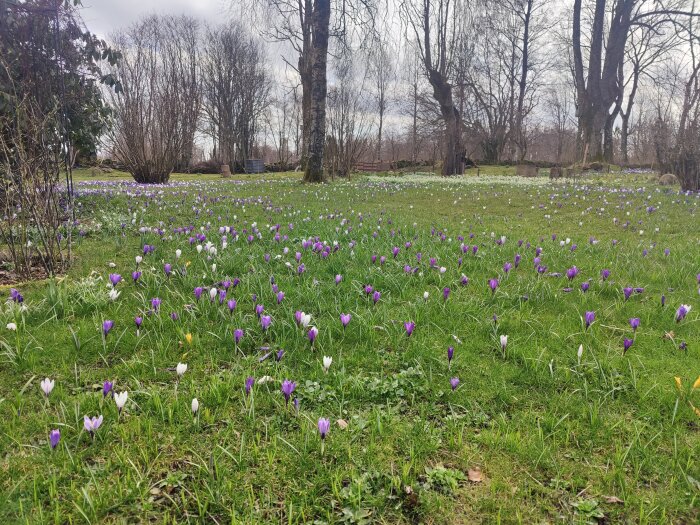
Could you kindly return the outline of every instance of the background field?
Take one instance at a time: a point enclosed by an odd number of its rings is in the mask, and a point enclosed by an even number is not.
[[[7,303],[0,312],[3,357],[0,368],[0,523],[242,522],[247,523],[693,523],[698,521],[700,420],[689,404],[700,405],[700,390],[690,389],[700,372],[698,196],[656,186],[648,175],[609,174],[572,183],[515,178],[506,170],[449,180],[419,175],[356,176],[353,180],[317,186],[301,185],[298,173],[240,176],[224,181],[214,176],[175,175],[168,187],[139,187],[118,171],[97,178],[77,171],[80,230],[73,269],[55,281],[21,285],[27,311]],[[206,288],[237,277],[241,283],[226,295],[237,300],[235,311],[208,300]],[[130,398],[120,418],[113,400],[102,398],[102,382],[109,379]],[[293,318],[297,309],[311,314],[319,334],[314,346]],[[279,385],[284,378],[297,382],[298,413],[286,405]],[[211,261],[188,240],[200,232],[219,249]],[[105,415],[93,442],[83,428],[83,415]],[[301,245],[308,238],[337,247],[326,258]],[[130,276],[144,244],[156,246],[140,265],[141,277],[135,285]],[[316,423],[321,416],[333,423],[322,454]],[[117,301],[109,301],[109,272],[124,276]],[[253,308],[262,303],[273,324],[263,333]],[[234,227],[241,236],[223,248],[220,227]],[[57,382],[47,402],[38,384],[47,375]],[[273,378],[244,395],[247,376]],[[52,452],[47,432],[60,428],[62,441]],[[681,303],[694,307],[681,323],[673,321]],[[368,284],[382,293],[376,306],[363,289]],[[532,263],[538,246],[546,272],[539,274]],[[502,266],[518,253],[523,261],[506,274]],[[279,305],[271,288],[271,277],[286,296]],[[178,383],[174,368],[179,361],[190,367]],[[100,335],[105,318],[116,322],[106,339]],[[595,324],[585,330],[584,312],[596,311]],[[324,354],[334,358],[327,375],[320,366]],[[148,314],[153,297],[162,299],[161,311]],[[574,264],[581,272],[570,283],[564,275]],[[338,318],[341,312],[354,316],[344,331]],[[191,398],[200,400],[199,417],[191,417]],[[232,343],[235,328],[246,330],[240,345]],[[492,295],[487,279],[499,277],[501,286]],[[417,323],[411,338],[403,330],[406,320]],[[509,335],[505,356],[498,345],[501,334]],[[623,338],[635,338],[632,348],[623,356]],[[635,336],[628,322],[633,316],[642,322]],[[643,288],[625,301],[622,288]],[[132,319],[145,316],[139,337]],[[281,361],[261,356],[284,349]],[[200,302],[192,294],[197,285],[206,289]],[[176,269],[168,279],[162,269],[166,262]],[[306,271],[299,273],[295,253],[299,252]],[[18,322],[17,333],[3,329],[8,322]],[[455,392],[449,387],[452,376],[461,379]],[[599,276],[604,267],[612,272],[607,282]],[[448,369],[447,346],[456,348]],[[479,246],[464,254],[460,245]]]

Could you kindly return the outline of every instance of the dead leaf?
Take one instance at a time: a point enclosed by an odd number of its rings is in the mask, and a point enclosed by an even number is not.
[[[467,475],[468,473],[468,479],[470,482],[477,483],[481,483],[483,480],[483,476],[481,471],[478,467],[473,469],[469,469]]]
[[[345,430],[348,426],[348,422],[343,419],[338,419],[336,422],[338,426],[341,430]]]
[[[605,496],[603,497],[606,503],[613,504],[621,504],[625,502],[621,499],[615,496]]]
[[[675,333],[672,331],[668,332],[666,332],[663,337],[665,339],[673,340],[675,336]]]
[[[700,376],[698,376],[698,377],[693,384],[692,388],[695,389],[700,388]]]

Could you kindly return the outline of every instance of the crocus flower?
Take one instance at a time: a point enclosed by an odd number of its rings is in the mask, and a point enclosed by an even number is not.
[[[252,376],[250,376],[246,378],[245,385],[245,389],[246,395],[250,395],[252,388],[254,384],[255,380]]]
[[[40,386],[42,391],[47,398],[53,389],[55,384],[55,381],[48,378],[46,378],[40,382]]]
[[[640,325],[640,318],[630,318],[629,321],[630,325],[633,330],[634,331],[638,330],[637,329]]]
[[[586,311],[585,314],[585,320],[586,328],[589,328],[594,321],[595,319],[595,312],[593,311]]]
[[[132,273],[132,278],[135,284],[138,280],[139,280],[142,274],[142,272],[140,271],[135,271],[133,272]]]
[[[373,301],[375,305],[381,298],[381,294],[379,291],[375,291],[373,294]]]
[[[324,356],[323,359],[322,363],[323,371],[327,373],[332,363],[332,357],[328,356]]]
[[[227,306],[230,312],[233,312],[235,309],[237,305],[237,303],[235,299],[229,299],[227,302]]]
[[[134,322],[136,326],[137,330],[139,330],[142,324],[143,320],[143,318],[139,316],[137,316],[134,318]]]
[[[662,295],[661,298],[661,306],[664,307],[665,307],[666,299],[665,295]]]
[[[632,294],[633,290],[634,289],[630,287],[627,287],[623,288],[623,293],[626,301],[627,300],[628,300]]]
[[[443,298],[445,301],[447,300],[449,296],[451,291],[449,287],[445,287],[443,290]]]
[[[341,313],[340,315],[340,319],[343,327],[344,328],[348,325],[351,319],[351,314],[345,314]]]
[[[623,355],[627,352],[634,342],[632,339],[624,338],[623,345],[624,349],[623,350]]]
[[[681,304],[677,310],[675,320],[676,318],[676,322],[679,322],[683,320],[691,309],[690,305]]]
[[[308,335],[309,341],[313,344],[318,335],[318,329],[314,326],[312,326],[309,330]]]
[[[50,445],[52,449],[55,449],[59,442],[61,437],[59,429],[54,429],[50,431],[49,438]]]
[[[115,394],[114,397],[115,403],[118,409],[118,411],[120,414],[122,410],[125,405],[128,398],[128,393],[127,391],[123,391],[123,392]]]
[[[203,292],[203,287],[195,287],[194,290],[194,295],[197,301],[198,300],[200,299]]]
[[[234,341],[236,345],[239,344],[240,341],[244,335],[244,331],[241,329],[237,329],[235,330],[234,331]]]
[[[193,398],[191,402],[191,410],[194,416],[195,415],[196,415],[199,409],[199,402],[197,398]]]
[[[280,304],[283,300],[285,296],[284,292],[280,291],[281,292],[278,292],[276,297],[277,299],[277,304]]]
[[[103,384],[103,390],[102,388],[103,396],[103,397],[107,397],[113,390],[113,382],[109,381],[110,380],[105,380]]]
[[[176,372],[179,377],[182,377],[187,370],[188,366],[186,363],[178,363],[176,367]]]
[[[579,273],[580,272],[578,268],[575,266],[570,267],[572,268],[567,269],[566,275],[569,280],[573,280]]]
[[[337,274],[335,277],[335,283],[337,286],[341,282],[343,278],[341,274]]]
[[[415,323],[411,321],[409,321],[404,323],[404,327],[407,335],[409,337],[411,336],[415,328]]]
[[[506,262],[503,266],[504,273],[508,274],[512,268],[512,264],[510,262]]]
[[[322,441],[326,436],[329,431],[330,427],[330,423],[329,419],[325,418],[319,418],[318,423],[318,428]]]
[[[585,282],[581,283],[581,289],[583,292],[587,292],[589,288],[590,284],[588,281],[583,281]]]
[[[602,269],[601,272],[601,277],[603,281],[606,281],[609,277],[611,273],[612,272],[608,269]]]
[[[84,419],[84,427],[86,431],[90,433],[90,434],[94,439],[94,434],[103,422],[103,416],[95,417],[91,418],[85,414]]]
[[[261,304],[256,304],[255,308],[254,310],[257,317],[260,318],[264,310],[264,306]]]
[[[11,323],[7,323],[6,328],[11,331],[16,331],[17,329],[17,324],[13,322],[9,322]]]
[[[296,387],[296,383],[285,379],[282,383],[281,390],[285,398],[286,405],[288,405],[289,400]]]
[[[13,288],[10,291],[10,297],[13,302],[18,303],[22,303],[24,299],[22,295],[17,289]]]
[[[450,346],[447,351],[448,365],[450,365],[454,355],[454,347]]]
[[[277,362],[281,361],[285,353],[285,350],[283,349],[279,349],[276,354],[275,359]]]
[[[499,285],[499,280],[497,279],[489,279],[489,286],[493,294],[495,292]]]
[[[103,335],[106,337],[109,332],[113,327],[114,325],[114,321],[110,320],[105,320],[103,323]]]
[[[271,324],[271,316],[263,315],[260,318],[261,328],[262,326],[263,331],[267,331]]]
[[[501,351],[505,352],[507,346],[508,340],[508,336],[506,335],[501,335],[500,338]]]
[[[121,275],[114,273],[110,274],[109,275],[109,279],[113,287],[115,287],[122,279]]]
[[[152,309],[156,312],[158,312],[161,304],[162,302],[160,298],[159,298],[156,297],[151,300]]]
[[[453,391],[457,388],[460,382],[459,378],[455,377],[454,377],[450,379],[450,384]]]
[[[164,272],[166,276],[166,277],[170,277],[170,276],[172,272],[172,265],[168,263],[167,262],[164,266]]]

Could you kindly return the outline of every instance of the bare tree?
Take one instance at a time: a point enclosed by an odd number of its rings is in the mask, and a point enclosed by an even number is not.
[[[329,91],[328,100],[328,154],[326,160],[328,170],[332,176],[348,177],[355,164],[369,147],[370,143],[369,139],[371,124],[367,110],[368,102],[363,94],[365,90],[365,80],[361,76],[359,82],[350,52],[346,51],[336,61],[335,73],[336,81]]]
[[[574,75],[577,92],[577,109],[580,156],[584,161],[588,159],[612,161],[612,123],[620,110],[622,99],[622,85],[620,71],[624,63],[627,44],[630,33],[642,27],[650,27],[657,31],[674,24],[682,17],[696,17],[700,14],[688,8],[688,0],[591,0],[592,15],[584,34],[589,35],[588,41],[582,40],[583,30],[584,0],[574,0],[572,34]],[[588,63],[584,66],[584,54],[587,50]]]
[[[249,35],[240,22],[223,26],[207,28],[202,51],[201,70],[201,80],[203,96],[204,132],[212,138],[214,146],[214,158],[224,164],[229,164],[233,170],[236,165],[243,166],[246,158],[251,156],[255,139],[260,127],[262,115],[268,103],[270,88],[270,77],[265,63],[266,58],[260,41]]]
[[[115,47],[122,50],[123,55],[115,70],[120,79],[122,88],[121,93],[111,93],[110,99],[114,114],[113,126],[108,138],[108,145],[115,157],[124,165],[138,183],[158,183],[167,182],[172,171],[185,156],[191,155],[201,103],[197,66],[198,22],[188,17],[165,17],[151,16],[114,36]]]
[[[369,58],[369,73],[371,77],[373,86],[373,92],[375,100],[375,107],[378,118],[377,134],[376,155],[377,160],[382,161],[382,145],[385,115],[390,101],[388,95],[391,89],[392,83],[395,77],[395,61],[392,55],[393,51],[391,45],[386,36],[379,35],[375,39]]]
[[[407,0],[402,3],[402,10],[408,26],[412,32],[429,82],[433,90],[433,97],[439,105],[444,127],[445,150],[442,168],[442,175],[463,174],[465,152],[462,137],[462,118],[454,101],[452,80],[454,75],[453,60],[455,47],[461,36],[461,29],[464,18],[465,3],[461,0]]]

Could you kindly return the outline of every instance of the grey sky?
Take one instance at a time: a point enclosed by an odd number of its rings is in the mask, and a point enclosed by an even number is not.
[[[89,30],[104,38],[118,28],[130,25],[142,17],[151,14],[186,14],[211,23],[220,22],[227,18],[232,5],[236,0],[231,1],[223,0],[83,0],[83,7],[81,14]]]

